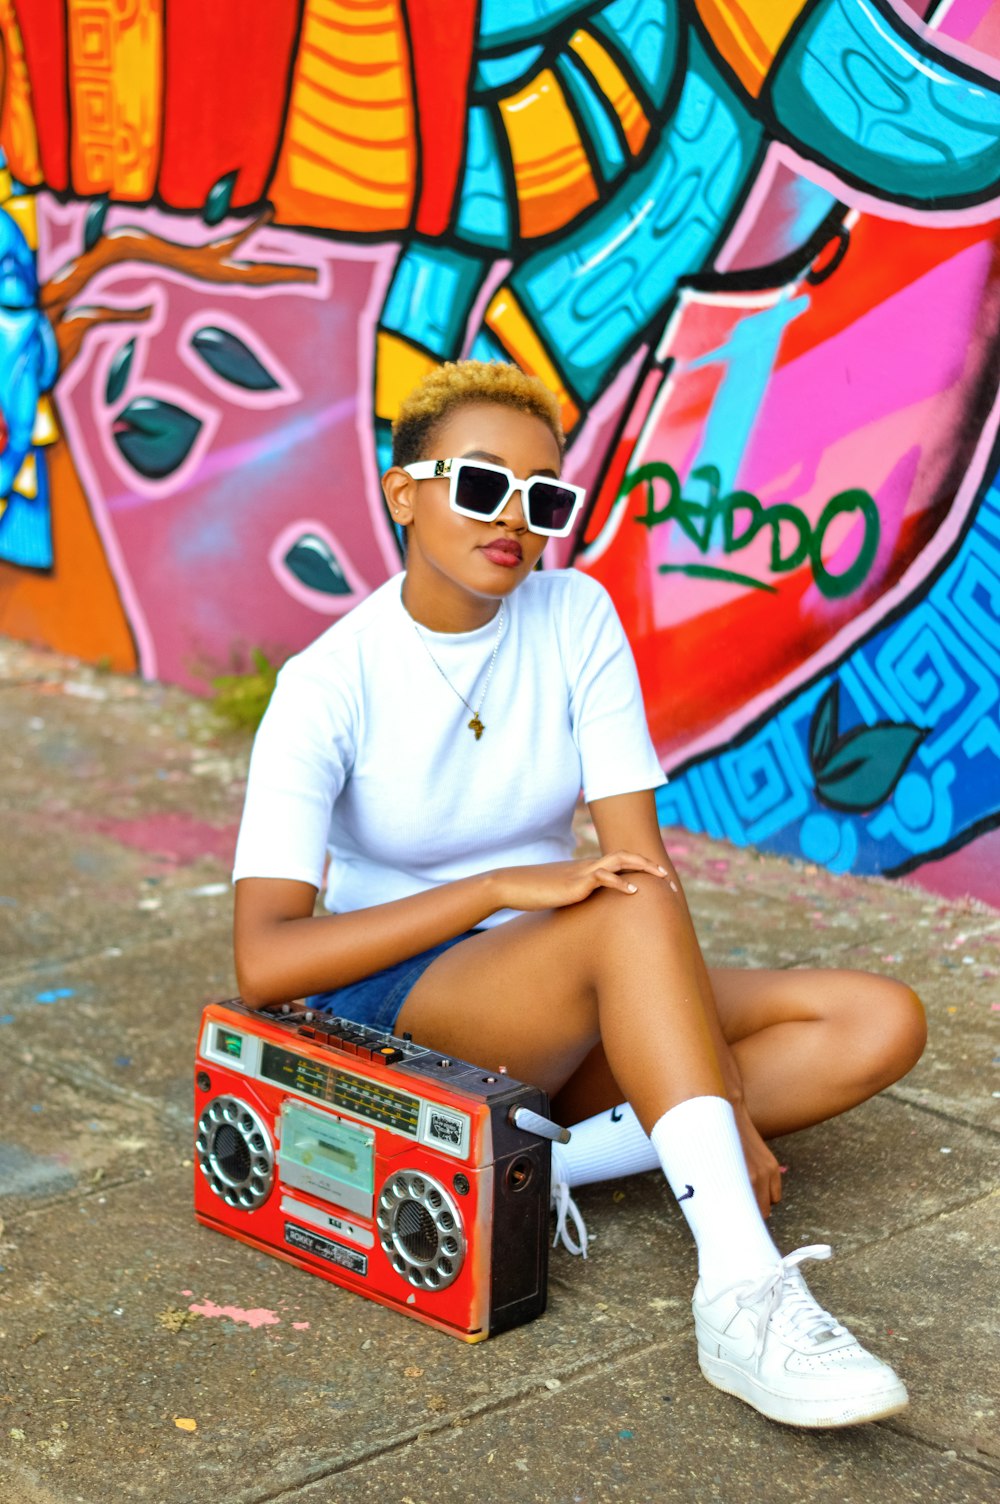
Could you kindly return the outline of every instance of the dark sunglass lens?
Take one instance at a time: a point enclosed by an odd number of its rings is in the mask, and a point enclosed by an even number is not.
[[[531,486],[529,496],[530,525],[556,530],[565,526],[569,520],[576,504],[576,495],[570,488],[547,482],[537,482]]]
[[[496,511],[509,486],[505,475],[474,465],[463,465],[458,476],[456,491],[456,499],[459,505],[468,511],[489,517]]]

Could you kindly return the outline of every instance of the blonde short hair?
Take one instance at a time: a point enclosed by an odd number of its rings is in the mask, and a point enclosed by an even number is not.
[[[404,399],[392,427],[394,465],[406,465],[422,458],[434,428],[449,413],[462,406],[480,403],[497,404],[532,414],[548,425],[562,454],[565,444],[558,400],[542,381],[523,372],[516,366],[497,361],[464,360],[457,362],[447,362],[431,370]]]

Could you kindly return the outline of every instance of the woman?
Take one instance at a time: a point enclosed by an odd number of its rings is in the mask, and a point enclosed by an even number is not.
[[[707,1379],[778,1420],[807,1426],[851,1424],[890,1414],[907,1404],[903,1383],[815,1303],[796,1265],[829,1249],[805,1249],[782,1259],[763,1220],[781,1196],[779,1166],[763,1140],[819,1122],[864,1100],[912,1068],[926,1039],[918,998],[895,981],[853,972],[707,970],[677,877],[660,838],[653,790],[664,780],[647,732],[633,660],[606,591],[577,571],[534,571],[548,537],[570,531],[583,493],[559,481],[563,444],[555,399],[514,367],[468,361],[435,369],[403,405],[394,430],[394,463],[382,480],[390,512],[406,535],[406,567],[284,667],[255,744],[236,860],[235,950],[240,989],[252,1008],[308,996],[312,1004],[513,1075],[547,1090],[557,1119],[574,1124],[572,1144],[553,1154],[555,1193],[563,1233],[572,1185],[660,1164],[696,1240],[699,1275],[693,1301],[700,1364]],[[574,861],[571,819],[582,786],[603,855]],[[313,917],[328,847],[327,916]]]

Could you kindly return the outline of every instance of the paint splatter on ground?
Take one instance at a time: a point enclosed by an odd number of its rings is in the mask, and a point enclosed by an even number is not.
[[[227,1318],[237,1323],[249,1325],[253,1329],[280,1324],[280,1317],[276,1312],[263,1308],[246,1309],[233,1305],[220,1306],[207,1299],[200,1302],[191,1304],[188,1309],[191,1313],[209,1318]]]

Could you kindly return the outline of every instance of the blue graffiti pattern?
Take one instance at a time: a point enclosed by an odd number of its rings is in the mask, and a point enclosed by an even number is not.
[[[661,821],[814,861],[841,872],[900,874],[1000,821],[1000,477],[997,469],[960,548],[923,598],[901,618],[871,636],[845,658],[837,670],[843,726],[907,723],[928,731],[888,799],[871,814],[843,814],[827,808],[817,796],[809,754],[809,732],[816,707],[835,677],[826,675],[790,700],[739,746],[706,756],[682,771],[657,796]]]
[[[57,372],[58,352],[52,328],[39,306],[39,289],[33,253],[15,221],[0,208],[0,411],[5,431],[5,444],[0,445],[0,495],[7,505],[0,504],[0,559],[23,567],[50,568],[53,562],[48,480],[43,451],[31,445],[39,394],[51,389]],[[35,455],[37,495],[29,497],[10,490],[29,452]]]

